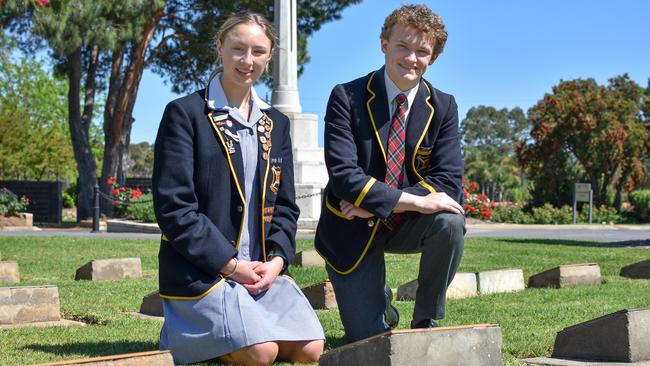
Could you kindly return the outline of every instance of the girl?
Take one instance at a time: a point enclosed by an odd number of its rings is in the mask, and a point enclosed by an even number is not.
[[[213,74],[206,89],[173,101],[167,105],[156,138],[153,183],[154,205],[159,226],[163,232],[159,255],[159,280],[165,318],[161,333],[161,348],[171,350],[176,363],[190,363],[216,358],[222,362],[246,365],[263,365],[272,363],[277,359],[293,362],[317,362],[323,350],[324,335],[315,313],[292,279],[282,275],[295,254],[295,232],[299,210],[295,203],[292,150],[287,117],[260,99],[253,88],[254,83],[266,69],[274,51],[276,37],[268,21],[255,13],[239,13],[229,17],[219,30],[216,46],[223,68]]]

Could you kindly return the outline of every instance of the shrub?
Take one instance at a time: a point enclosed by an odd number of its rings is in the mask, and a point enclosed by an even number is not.
[[[601,223],[612,224],[621,223],[625,221],[622,214],[618,212],[615,208],[602,205],[599,207],[593,207],[592,212],[592,223]],[[588,218],[589,210],[588,205],[583,205],[582,209],[579,214],[577,218],[578,222],[589,222]]]
[[[466,217],[477,218],[487,220],[492,219],[492,214],[490,210],[490,201],[486,195],[482,193],[478,193],[478,184],[475,182],[471,182],[467,188],[464,188],[463,192],[465,201],[464,204],[464,208]]]
[[[156,221],[151,194],[146,194],[134,199],[130,199],[128,205],[125,209],[124,216],[129,219],[134,220],[151,223],[155,223]]]
[[[15,194],[5,187],[3,187],[0,196],[0,215],[7,216],[14,216],[18,212],[25,211],[29,203],[29,199],[25,196],[20,197]]]
[[[630,192],[628,197],[633,207],[634,216],[641,222],[646,222],[650,221],[650,189],[643,189]]]
[[[74,199],[70,194],[65,191],[62,194],[62,203],[64,208],[71,208],[75,207],[75,204]]]
[[[493,203],[491,209],[493,216],[493,221],[498,222],[504,223],[525,224],[530,224],[533,220],[531,215],[523,210],[524,205],[523,201],[522,203],[498,202],[500,203]]]
[[[142,191],[138,188],[134,189],[126,186],[120,186],[117,181],[116,177],[111,177],[107,180],[107,184],[111,186],[111,194],[114,200],[112,204],[114,207],[114,216],[119,217],[125,217],[127,208],[132,200],[138,200],[142,195]]]
[[[532,209],[532,219],[534,224],[572,224],[572,209],[567,205],[557,208],[548,203],[541,207],[536,207]]]

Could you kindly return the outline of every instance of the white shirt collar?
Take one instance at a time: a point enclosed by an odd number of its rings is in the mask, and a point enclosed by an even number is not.
[[[229,110],[232,108],[229,104],[220,81],[222,73],[220,72],[209,81],[207,93],[207,107],[213,110]],[[259,98],[254,88],[251,88],[251,101],[261,110],[267,110],[272,107],[260,98]]]
[[[406,95],[408,103],[407,110],[409,110],[413,104],[416,95],[419,88],[419,82],[412,88],[405,91],[401,91],[390,78],[385,69],[384,70],[384,76],[387,98],[391,106],[391,116],[395,97],[399,94],[402,93]]]

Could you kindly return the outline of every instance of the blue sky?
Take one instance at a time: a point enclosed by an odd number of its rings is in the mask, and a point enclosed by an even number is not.
[[[519,0],[443,0],[423,2],[443,17],[449,36],[444,52],[427,71],[425,77],[438,89],[456,95],[461,121],[470,107],[481,105],[511,108],[519,106],[527,110],[562,80],[581,78],[595,78],[600,85],[606,83],[608,78],[624,73],[646,88],[650,74],[650,1],[642,0],[599,1],[595,0],[547,0],[541,1]],[[380,67],[384,61],[379,46],[379,33],[385,17],[403,1],[367,0],[344,10],[341,20],[328,23],[309,39],[309,51],[312,60],[299,80],[299,90],[303,112],[317,114],[322,123],[329,94],[334,85],[354,79]],[[131,142],[153,141],[165,104],[177,97],[158,76],[145,71],[135,107]],[[258,87],[259,96],[265,96],[267,91]]]

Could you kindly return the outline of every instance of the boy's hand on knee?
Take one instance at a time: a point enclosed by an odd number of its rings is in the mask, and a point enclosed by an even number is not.
[[[402,192],[399,200],[393,211],[394,212],[414,211],[424,214],[430,214],[443,211],[459,214],[464,214],[464,210],[462,206],[444,192],[432,192],[425,196],[419,196],[404,192]]]

